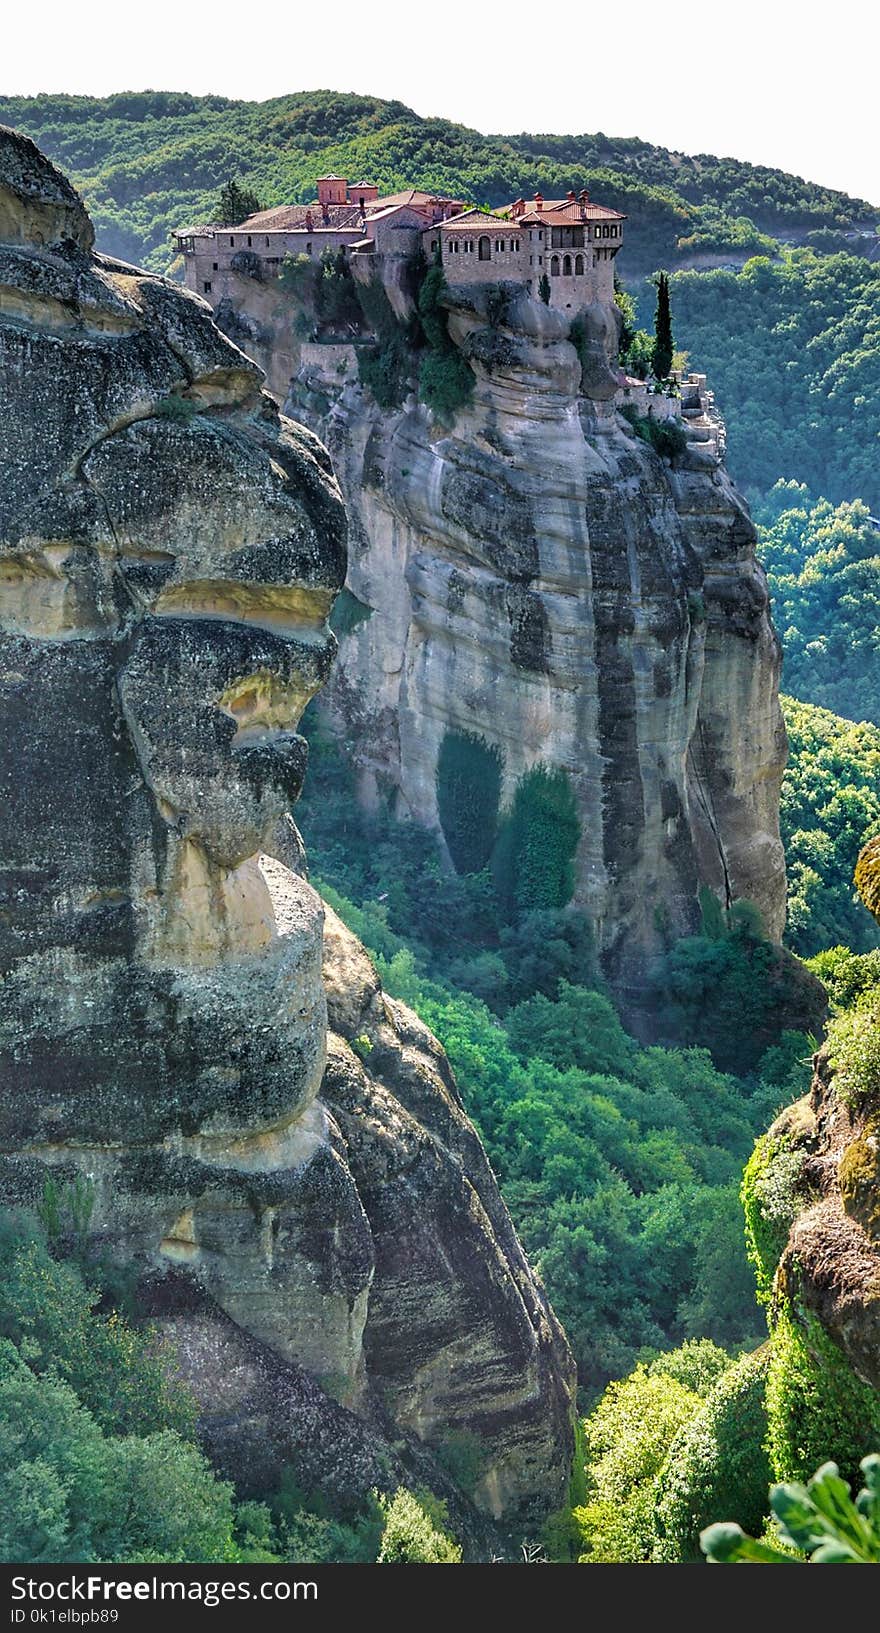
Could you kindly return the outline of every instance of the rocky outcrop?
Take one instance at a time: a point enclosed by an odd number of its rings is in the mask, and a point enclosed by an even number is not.
[[[385,997],[364,952],[307,884],[300,839],[289,815],[306,769],[298,718],[329,672],[336,644],[326,620],[345,571],[345,515],[325,450],[311,433],[279,416],[256,366],[215,328],[206,304],[165,282],[93,252],[91,226],[78,197],[26,139],[0,130],[0,650],[0,893],[0,966],[0,1201],[34,1204],[48,1176],[89,1179],[91,1245],[130,1267],[143,1305],[175,1339],[179,1366],[201,1400],[203,1433],[219,1464],[244,1490],[269,1490],[290,1465],[301,1484],[353,1499],[410,1467],[444,1484],[433,1453],[462,1433],[480,1447],[477,1506],[510,1524],[561,1500],[570,1459],[571,1364],[563,1336],[523,1255],[439,1046],[411,1014]]]
[[[601,307],[583,312],[576,351],[567,317],[513,289],[451,289],[448,299],[449,332],[477,376],[473,402],[447,430],[411,397],[398,412],[382,412],[335,356],[323,372],[313,346],[288,401],[325,439],[351,513],[348,589],[360,603],[325,697],[341,740],[357,765],[364,800],[392,789],[399,813],[440,831],[436,767],[447,732],[474,734],[499,751],[503,762],[502,809],[525,773],[538,764],[565,771],[575,792],[581,828],[575,897],[594,924],[605,967],[632,1016],[640,1010],[650,961],[671,936],[697,927],[699,886],[707,883],[725,903],[742,896],[757,902],[771,935],[782,933],[786,881],[776,813],[786,744],[777,695],[779,655],[750,519],[720,460],[711,427],[698,419],[684,425],[685,449],[670,461],[641,439],[615,406],[614,315]]]
[[[826,1045],[815,1058],[811,1095],[781,1115],[767,1137],[765,1193],[790,1196],[787,1233],[775,1278],[774,1295],[778,1301],[788,1300],[817,1322],[847,1359],[856,1377],[880,1392],[880,996],[875,989],[831,1026]],[[880,844],[875,838],[861,851],[855,878],[865,905],[880,919]],[[876,1418],[880,1424],[880,1393]]]

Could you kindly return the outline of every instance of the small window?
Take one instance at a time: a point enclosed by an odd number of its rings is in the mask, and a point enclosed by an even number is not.
[[[306,248],[306,253],[311,256],[312,253],[312,243],[307,241]]]
[[[543,257],[540,253],[538,256],[538,263],[539,265],[543,265]]]
[[[582,276],[584,272],[584,255],[578,254],[575,259],[575,276]]]
[[[230,242],[230,247],[234,247],[235,243],[234,235],[230,235],[229,244]]]
[[[247,246],[252,248],[252,239],[251,235],[247,235]]]
[[[205,294],[210,294],[212,290],[212,284],[210,280],[206,280],[203,284],[203,290]]]
[[[499,252],[505,252],[505,240],[500,240],[498,244],[498,248]],[[513,246],[511,242],[511,249]]]
[[[266,248],[270,247],[270,241],[268,235],[265,238],[265,246]]]
[[[219,271],[219,263],[214,262],[212,265],[212,271]]]
[[[543,230],[539,230],[538,233],[538,240],[541,241],[543,240]]]

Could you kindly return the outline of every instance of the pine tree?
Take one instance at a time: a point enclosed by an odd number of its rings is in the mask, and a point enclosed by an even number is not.
[[[263,208],[261,201],[255,192],[232,179],[225,183],[221,189],[215,211],[215,221],[218,226],[236,226]]]
[[[656,380],[666,380],[670,375],[674,350],[672,327],[668,275],[664,272],[660,272],[657,282],[657,304],[655,316],[655,337],[652,356],[652,369]]]

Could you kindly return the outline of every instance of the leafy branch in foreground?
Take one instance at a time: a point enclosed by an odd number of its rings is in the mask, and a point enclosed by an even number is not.
[[[725,1523],[712,1525],[701,1533],[701,1545],[710,1563],[880,1563],[880,1455],[874,1453],[860,1462],[866,1485],[853,1502],[848,1484],[841,1479],[836,1463],[824,1463],[806,1486],[794,1483],[772,1487],[769,1500],[782,1547],[748,1537],[737,1524]]]

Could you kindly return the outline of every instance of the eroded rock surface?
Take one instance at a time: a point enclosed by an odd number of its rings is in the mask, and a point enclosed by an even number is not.
[[[684,453],[671,464],[638,438],[611,400],[621,381],[611,364],[617,334],[612,313],[599,307],[583,313],[580,356],[571,342],[567,316],[513,291],[450,290],[449,331],[477,375],[473,403],[448,432],[411,398],[400,412],[382,412],[330,349],[325,371],[313,346],[288,401],[325,439],[351,513],[349,588],[362,604],[356,626],[344,639],[326,700],[345,750],[354,756],[365,801],[392,787],[399,812],[439,831],[436,765],[447,732],[474,734],[502,752],[504,806],[520,778],[537,763],[566,771],[575,792],[581,824],[576,897],[595,925],[605,968],[632,1013],[639,1010],[646,974],[665,939],[698,926],[698,887],[707,883],[725,903],[742,896],[757,902],[771,935],[781,934],[786,895],[778,826],[778,798],[786,746],[777,693],[779,654],[751,520],[703,426],[690,429]]]
[[[91,224],[75,193],[27,140],[0,129],[0,702],[4,726],[0,747],[0,1199],[33,1204],[48,1174],[85,1174],[94,1186],[93,1243],[137,1272],[144,1302],[176,1340],[180,1366],[201,1399],[204,1433],[220,1465],[246,1489],[269,1489],[289,1464],[308,1487],[356,1497],[424,1460],[456,1432],[480,1437],[479,1506],[498,1519],[540,1512],[562,1499],[570,1458],[571,1364],[564,1338],[522,1253],[439,1046],[411,1014],[385,998],[365,953],[325,908],[305,878],[301,842],[289,814],[306,769],[298,718],[328,675],[335,646],[326,619],[345,572],[345,514],[325,450],[312,434],[278,415],[257,367],[217,330],[203,301],[94,251]]]

